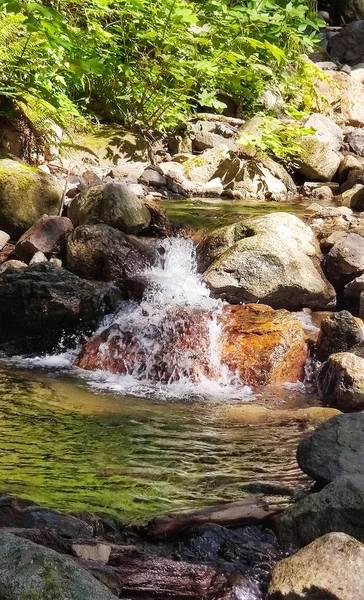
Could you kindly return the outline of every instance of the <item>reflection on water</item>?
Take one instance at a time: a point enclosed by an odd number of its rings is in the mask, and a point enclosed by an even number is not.
[[[309,202],[308,198],[303,198],[297,197],[296,202],[272,202],[250,199],[235,201],[218,198],[195,198],[183,200],[165,200],[160,202],[161,206],[165,209],[171,221],[175,225],[181,225],[195,229],[213,229],[233,223],[244,217],[254,217],[276,212],[287,212],[299,216],[303,215]]]
[[[46,373],[11,371],[5,367],[0,370],[0,490],[30,498],[39,503],[69,511],[86,510],[98,512],[112,512],[127,520],[141,520],[167,511],[201,506],[222,500],[239,499],[248,494],[249,484],[257,481],[295,488],[306,481],[296,467],[295,452],[298,439],[307,425],[294,421],[237,419],[236,411],[229,411],[227,406],[211,402],[189,403],[168,403],[130,397],[117,397],[93,394],[81,382]],[[276,497],[275,501],[281,502],[284,498]]]

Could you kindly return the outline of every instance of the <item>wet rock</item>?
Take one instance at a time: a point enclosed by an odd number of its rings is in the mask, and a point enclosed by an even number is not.
[[[346,235],[343,235],[334,245],[326,256],[324,264],[325,271],[330,281],[338,281],[342,279],[347,282],[355,278],[364,272],[364,239],[360,234],[350,232]]]
[[[349,75],[341,71],[326,71],[326,79],[316,80],[315,87],[318,95],[325,97],[332,111],[332,116],[339,125],[351,125],[357,127],[364,125],[364,85],[357,81]]]
[[[75,227],[82,225],[105,224],[120,230],[126,233],[138,233],[147,228],[151,219],[150,212],[141,199],[123,183],[112,183],[90,188],[76,196],[69,207],[68,215]]]
[[[317,384],[319,397],[328,404],[341,410],[358,410],[364,407],[364,359],[357,356],[350,352],[343,352],[332,354],[326,362],[322,366],[317,376]]]
[[[343,143],[344,136],[342,130],[335,122],[325,115],[318,113],[313,113],[307,120],[305,124],[305,128],[314,128],[319,134],[323,136],[331,143],[331,147],[335,150],[340,150]]]
[[[50,530],[65,538],[84,538],[88,539],[93,537],[93,528],[83,521],[75,517],[39,506],[33,502],[5,494],[0,496],[0,527],[48,530]]]
[[[364,475],[347,475],[336,478],[319,492],[311,494],[290,507],[278,518],[276,522],[279,538],[285,548],[305,546],[321,536],[333,532],[342,532],[352,536],[360,541],[364,542]]]
[[[102,281],[117,281],[124,280],[137,274],[150,266],[154,266],[161,263],[161,257],[155,244],[150,243],[145,239],[125,235],[124,233],[105,224],[85,225],[77,227],[67,240],[67,268],[77,275],[86,279]]]
[[[326,484],[343,475],[364,475],[364,413],[342,414],[333,417],[320,426],[311,434],[303,439],[300,443],[297,450],[297,460],[301,469],[313,479],[321,484]]]
[[[298,599],[313,600],[357,600],[363,596],[364,590],[363,580],[361,574],[364,568],[364,545],[344,533],[331,533],[319,538],[293,556],[281,561],[274,567],[268,593],[268,600]]]
[[[306,306],[316,310],[333,307],[335,303],[335,292],[324,276],[320,268],[318,258],[320,254],[315,237],[311,229],[295,216],[284,213],[278,213],[246,220],[208,234],[199,245],[197,250],[199,269],[204,272],[204,279],[215,297],[223,298],[234,304],[252,302],[263,302],[277,309],[298,310]]]
[[[21,261],[17,260],[13,259],[15,260],[9,260],[3,263],[0,267],[0,275],[4,273],[10,269],[17,270],[19,270],[26,269],[28,265],[25,263]]]
[[[73,226],[69,218],[56,216],[50,217],[44,215],[26,232],[25,232],[16,245],[16,255],[21,259],[27,262],[32,258],[35,253],[41,252],[49,257],[52,255],[62,255],[64,252],[68,235],[72,232]]]
[[[327,360],[330,355],[337,353],[349,351],[354,345],[364,341],[364,334],[356,320],[349,311],[341,311],[323,320],[321,326],[319,337],[317,343],[317,357],[321,362]]]
[[[279,384],[285,382],[295,382],[301,379],[307,359],[307,348],[302,326],[296,316],[284,310],[275,311],[262,305],[247,305],[241,306],[226,307],[223,319],[223,340],[222,363],[228,366],[232,373],[236,372],[242,382],[253,385]]]
[[[207,311],[196,309],[168,310],[157,326],[158,332],[158,347],[155,353],[151,354],[148,336],[155,341],[155,327],[149,326],[143,339],[135,335],[129,324],[112,326],[86,343],[78,361],[78,366],[86,370],[102,369],[117,373],[136,372],[140,375],[147,373],[149,379],[166,382],[188,377],[197,382],[206,376],[217,380],[221,375],[220,366],[211,364],[211,352],[209,326],[213,316]],[[236,373],[242,383],[249,385],[262,385],[296,381],[301,377],[307,357],[307,351],[303,329],[297,318],[286,311],[274,311],[267,306],[246,306],[226,307],[220,317],[222,328],[222,344],[221,364],[228,367],[232,377]],[[184,358],[181,362],[181,351]]]
[[[308,179],[315,181],[331,181],[338,170],[341,160],[340,156],[335,149],[338,145],[326,137],[318,133],[314,135],[307,135],[300,138],[300,154],[299,158],[300,168],[300,173]]]
[[[9,159],[1,159],[0,164],[0,228],[5,230],[15,240],[27,230],[45,213],[51,215],[57,214],[61,203],[62,190],[56,179],[37,168],[21,162]]]
[[[165,210],[156,202],[149,199],[145,199],[144,203],[150,212],[151,218],[148,228],[142,234],[154,237],[169,237],[173,235],[174,231]]]
[[[364,20],[359,21],[355,21],[342,28],[334,37],[330,39],[330,55],[333,60],[342,64],[355,65],[364,62]],[[362,6],[362,19],[364,16],[364,6]],[[362,0],[354,0],[358,3],[362,2]],[[352,0],[352,6],[354,3]]]
[[[103,314],[114,311],[124,296],[121,289],[113,284],[86,281],[69,272],[50,263],[44,263],[25,269],[4,273],[0,279],[0,339],[2,344],[6,344],[10,352],[20,351],[22,353],[52,350],[63,334],[73,335],[80,331],[96,326]],[[43,335],[46,330],[47,336]]]
[[[7,600],[18,600],[22,598],[35,598],[45,600],[50,597],[54,600],[62,600],[66,598],[70,600],[115,600],[115,596],[102,584],[86,571],[78,566],[75,561],[50,549],[40,546],[30,541],[8,534],[0,533],[0,584],[6,595]]]

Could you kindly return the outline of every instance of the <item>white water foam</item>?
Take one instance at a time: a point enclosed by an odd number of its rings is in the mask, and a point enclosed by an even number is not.
[[[137,364],[125,374],[117,374],[101,369],[86,371],[73,366],[80,348],[70,351],[62,349],[61,353],[30,358],[14,357],[11,361],[19,366],[39,368],[55,371],[70,371],[83,378],[94,390],[109,391],[124,395],[161,398],[169,400],[207,398],[246,401],[254,397],[250,388],[241,384],[221,362],[221,345],[220,341],[221,327],[219,320],[224,305],[222,301],[211,298],[208,289],[197,272],[193,242],[187,239],[171,238],[163,242],[164,249],[163,264],[139,274],[147,284],[141,303],[124,301],[116,313],[105,318],[98,329],[96,335],[113,325],[117,333],[130,333],[143,353],[143,364]],[[171,343],[174,329],[182,324],[189,313],[197,316],[207,313],[212,317],[207,320],[208,334],[204,349],[208,356],[208,366],[214,376],[210,376],[196,361],[199,351],[197,347],[176,349]],[[166,382],[163,378],[156,382],[155,369],[160,359],[167,361],[166,369],[172,373]],[[107,356],[113,332],[100,348]],[[194,377],[189,376],[190,371],[194,373]],[[167,356],[163,355],[167,346]]]

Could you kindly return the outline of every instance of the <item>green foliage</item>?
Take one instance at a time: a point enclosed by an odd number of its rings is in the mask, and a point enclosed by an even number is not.
[[[238,143],[245,147],[258,149],[287,164],[291,163],[292,165],[298,162],[302,150],[300,142],[300,138],[305,135],[315,134],[314,128],[307,128],[297,121],[287,122],[283,122],[276,118],[266,117],[259,129],[261,133],[257,136],[249,132],[244,132],[239,139]]]
[[[19,0],[0,0],[0,58],[2,65],[0,80],[0,94],[15,98],[35,112],[41,103],[40,113],[44,115],[48,111],[57,122],[76,121],[86,114],[94,118],[122,123],[138,131],[143,131],[166,128],[178,122],[200,105],[220,111],[226,106],[220,100],[221,94],[230,96],[239,104],[244,114],[249,114],[262,105],[262,93],[271,86],[280,91],[284,97],[292,88],[292,81],[301,78],[300,56],[313,48],[319,22],[303,0],[190,0],[45,0],[38,2]]]

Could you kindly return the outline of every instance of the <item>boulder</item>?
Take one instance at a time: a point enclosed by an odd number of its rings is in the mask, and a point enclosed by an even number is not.
[[[93,537],[93,528],[85,522],[73,516],[58,512],[38,505],[28,500],[18,498],[8,494],[0,495],[0,528],[33,529],[50,530],[60,536],[68,539],[75,538],[81,538],[88,539]]]
[[[318,133],[314,135],[306,135],[301,137],[299,141],[300,149],[300,153],[298,161],[300,166],[300,173],[306,178],[315,181],[331,181],[335,175],[340,165],[341,159],[340,154],[336,151],[337,143],[334,143],[324,135]]]
[[[0,162],[0,229],[4,229],[12,238],[16,239],[32,226],[43,214],[56,215],[60,207],[62,195],[62,189],[57,180],[36,167],[17,161],[3,158]]]
[[[136,234],[147,228],[150,222],[151,218],[150,212],[141,199],[124,183],[109,183],[109,184],[92,187],[81,193],[74,198],[68,210],[68,215],[74,226],[85,225],[99,224],[103,223],[127,233]]]
[[[7,600],[33,599],[46,600],[91,600],[116,600],[117,596],[113,595],[105,586],[94,578],[89,572],[82,568],[71,558],[29,541],[13,535],[0,532],[0,581],[3,597]]]
[[[350,202],[350,206],[354,211],[359,212],[364,211],[364,185],[362,185],[359,189],[358,188],[352,196]]]
[[[73,226],[69,218],[56,216],[50,217],[44,215],[26,232],[25,232],[16,245],[15,250],[18,257],[27,262],[32,258],[35,253],[41,252],[49,257],[53,255],[63,255],[65,250],[67,237],[73,231]]]
[[[336,62],[353,66],[364,61],[364,20],[357,20],[342,28],[335,36],[330,39],[330,57]],[[361,4],[361,18],[364,19],[364,5],[363,0],[349,0],[354,9],[354,4]],[[341,0],[336,0],[336,2],[341,2]],[[344,3],[349,4],[348,0]],[[352,14],[354,17],[354,10]]]
[[[276,309],[283,308],[290,310],[298,310],[304,307],[320,310],[335,306],[335,292],[324,276],[320,268],[318,257],[320,253],[316,239],[311,229],[295,216],[283,212],[245,220],[217,230],[207,235],[198,246],[197,251],[199,270],[204,272],[204,280],[211,290],[214,297],[222,298],[233,304],[252,302],[262,302]]]
[[[22,261],[11,259],[12,260],[8,260],[2,264],[1,263],[0,270],[0,275],[4,273],[10,269],[16,270],[21,269],[26,269],[28,265]]]
[[[190,181],[198,183],[206,183],[217,176],[216,174],[220,166],[226,159],[230,159],[230,152],[228,147],[224,144],[222,144],[204,152],[204,153],[198,156],[194,156],[183,163],[183,169],[186,176]]]
[[[10,352],[28,352],[49,351],[53,349],[64,333],[73,335],[82,330],[95,327],[104,314],[114,311],[124,297],[122,290],[114,284],[85,281],[64,269],[50,263],[44,263],[18,271],[10,270],[0,277],[0,343]]]
[[[321,425],[312,433],[304,438],[300,443],[297,450],[297,460],[301,469],[320,484],[326,484],[331,482],[336,478],[345,475],[364,475],[364,414],[359,412],[354,414],[341,414],[333,417]]]
[[[213,315],[208,311],[200,309],[176,309],[164,311],[163,316],[156,326],[158,330],[158,345],[154,344],[156,351],[151,353],[149,339],[155,340],[155,328],[145,325],[144,335],[137,334],[130,323],[112,326],[86,343],[78,360],[78,366],[87,370],[101,369],[124,374],[132,372],[142,376],[148,375],[149,379],[166,382],[175,381],[187,376],[198,382],[203,376],[218,380],[221,376],[221,369],[228,369],[232,379],[238,377],[242,384],[257,386],[287,382],[295,382],[302,377],[307,357],[307,350],[303,328],[296,316],[283,310],[277,312],[264,305],[248,305],[244,306],[225,307],[218,319],[222,329],[220,342],[221,354],[216,365],[211,360],[211,347],[210,326]],[[172,329],[170,325],[171,318],[175,324]]]
[[[0,250],[1,250],[5,247],[7,243],[10,239],[10,237],[6,232],[0,231]]]
[[[104,224],[97,225],[84,225],[77,227],[67,240],[67,268],[80,277],[87,279],[103,281],[116,281],[124,280],[137,274],[149,267],[160,264],[161,257],[155,244],[153,246],[153,240],[141,239],[133,236],[129,236],[118,230]]]
[[[139,178],[137,183],[144,185],[157,188],[162,187],[167,187],[167,180],[163,172],[158,166],[148,165],[145,169],[142,174]]]
[[[327,102],[327,109],[333,119],[340,125],[350,125],[356,127],[360,127],[364,125],[364,85],[347,74],[342,71],[325,71],[325,77],[315,81],[315,88],[318,95],[325,98]]]
[[[318,204],[313,204],[308,207],[306,212],[310,214],[304,219],[311,228],[319,240],[325,239],[339,231],[348,231],[353,219],[353,212],[350,208],[345,206],[337,207],[327,206],[329,207],[323,207]]]
[[[364,157],[364,133],[362,129],[357,129],[347,135],[345,139],[346,143],[349,144],[351,151],[360,157]]]
[[[364,272],[364,237],[356,233],[343,234],[334,245],[326,256],[324,262],[324,268],[330,281],[337,281],[344,280],[346,283],[360,275]]]
[[[356,319],[352,316],[350,312],[344,310],[334,314],[322,320],[320,332],[317,343],[316,354],[318,360],[323,361],[327,360],[329,356],[336,353],[347,352],[356,344],[361,343],[364,339],[364,334]]]
[[[345,298],[358,302],[360,299],[361,293],[364,292],[364,274],[359,276],[347,284],[344,288],[344,294]]]
[[[268,600],[292,600],[301,598],[307,600],[357,600],[364,597],[364,581],[362,575],[364,567],[364,545],[353,538],[343,533],[331,533],[317,539],[294,555],[281,561],[274,567],[268,593]]]
[[[363,543],[364,539],[364,475],[346,475],[335,479],[319,492],[309,495],[290,507],[277,519],[276,524],[279,538],[284,548],[305,546],[321,536],[333,532],[342,532],[352,536]]]
[[[305,128],[314,128],[320,135],[324,137],[330,142],[331,146],[334,150],[340,150],[343,143],[344,138],[342,130],[335,122],[325,115],[318,113],[313,113],[307,120],[305,124]]]
[[[341,410],[356,410],[364,408],[364,359],[350,352],[339,352],[341,353],[332,354],[329,358],[322,366],[317,376],[317,386],[320,399],[326,403]]]
[[[226,145],[232,151],[238,151],[238,147],[234,141],[235,130],[232,126],[225,122],[202,120],[197,120],[196,122],[191,124],[191,128],[192,146],[193,152],[202,152],[205,150],[210,149],[222,144]]]

